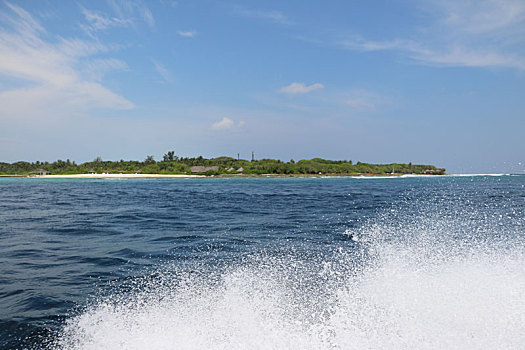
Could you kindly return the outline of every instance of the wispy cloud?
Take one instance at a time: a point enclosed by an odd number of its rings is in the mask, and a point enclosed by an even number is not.
[[[187,37],[191,38],[196,36],[196,31],[177,31],[178,36]]]
[[[154,60],[153,61],[154,67],[157,72],[163,79],[165,81],[169,83],[172,83],[174,80],[171,71],[168,70],[165,65],[162,64]]]
[[[521,57],[510,53],[498,52],[497,50],[485,49],[479,49],[479,51],[475,51],[475,49],[460,47],[450,47],[447,51],[441,52],[430,52],[423,54],[417,54],[413,56],[413,58],[427,64],[431,64],[445,66],[485,67],[502,67],[513,68],[521,70],[525,70],[525,57]]]
[[[525,70],[525,57],[513,53],[505,52],[500,48],[488,47],[490,48],[476,47],[478,45],[467,45],[457,44],[446,46],[439,45],[439,47],[428,47],[413,41],[401,40],[395,40],[388,42],[380,42],[359,40],[357,41],[345,41],[341,43],[342,46],[349,49],[363,51],[397,51],[405,54],[414,61],[423,64],[439,66],[491,67],[504,67]]]
[[[146,7],[145,6],[142,10],[142,15],[144,20],[150,27],[154,27],[155,25],[155,21],[152,12]]]
[[[97,61],[104,66],[96,75],[88,68],[83,70],[79,68],[81,59],[84,67],[93,67],[97,63],[92,56],[107,53],[109,48],[97,41],[85,41],[78,39],[67,39],[59,38],[54,42],[43,40],[49,36],[44,27],[25,10],[10,3],[6,3],[10,12],[0,14],[4,20],[0,35],[0,75],[16,78],[27,84],[27,86],[0,92],[0,117],[21,115],[26,116],[44,116],[71,108],[80,111],[96,108],[123,109],[133,108],[133,103],[113,92],[100,83],[102,74],[112,69],[125,69],[125,63],[108,58],[104,61]]]
[[[212,124],[211,128],[214,130],[228,130],[237,127],[239,128],[245,125],[245,121],[239,121],[237,124],[233,119],[226,117],[224,117],[219,121]]]
[[[80,25],[84,30],[90,34],[93,34],[94,32],[106,30],[115,27],[127,27],[132,23],[132,19],[123,19],[115,17],[111,17],[107,15],[100,12],[94,11],[89,10],[85,8],[82,8],[82,12],[87,22],[87,24]]]
[[[22,8],[5,1],[5,5],[17,16],[13,17],[6,14],[2,14],[3,19],[12,24],[16,26],[19,32],[28,33],[44,32],[44,28],[26,11]]]
[[[395,50],[400,50],[413,51],[417,52],[420,50],[417,43],[407,40],[403,40],[397,39],[389,41],[367,41],[362,38],[358,37],[350,40],[345,40],[340,42],[343,47],[350,49],[362,51],[372,51]]]
[[[443,25],[453,27],[458,30],[475,34],[507,35],[513,32],[517,34],[525,32],[523,25],[525,18],[525,3],[521,0],[480,0],[473,2],[467,1],[435,0],[431,2],[438,10],[442,12],[442,17],[438,20]]]
[[[442,66],[493,67],[504,67],[525,70],[525,54],[523,47],[525,40],[525,2],[518,0],[483,0],[472,2],[446,1],[431,1],[426,4],[425,10],[434,16],[434,22],[429,24],[425,31],[416,34],[411,38],[400,38],[384,41],[373,41],[354,36],[349,40],[344,40],[338,43],[344,48],[361,51],[395,51],[404,54],[415,62],[431,65]]]
[[[388,100],[387,98],[376,93],[361,89],[357,89],[345,94],[342,99],[347,106],[354,110],[366,112],[373,112],[382,106],[388,104]]]
[[[291,24],[292,22],[282,12],[273,10],[268,11],[266,10],[259,10],[243,8],[237,7],[236,11],[239,15],[250,18],[256,18],[270,21],[275,23],[282,24]]]
[[[307,85],[303,83],[294,82],[289,85],[281,88],[280,87],[279,92],[289,94],[305,94],[316,90],[323,89],[324,85],[320,83],[316,83],[309,85]]]
[[[351,98],[346,101],[346,104],[353,108],[361,110],[375,110],[376,108],[375,104],[362,98],[358,97],[356,98]]]
[[[109,5],[117,15],[118,18],[140,18],[149,25],[152,29],[155,25],[155,20],[153,14],[143,1],[139,0],[107,0]]]
[[[225,117],[223,119],[219,121],[212,124],[212,129],[216,130],[220,130],[231,129],[235,124],[233,120],[229,118]]]
[[[160,3],[166,6],[176,7],[178,4],[178,2],[177,1],[165,0],[161,0]]]
[[[128,71],[129,69],[127,63],[121,60],[113,58],[102,58],[100,59],[94,59],[87,62],[86,61],[84,70],[87,74],[90,80],[101,81],[105,74],[112,71]]]

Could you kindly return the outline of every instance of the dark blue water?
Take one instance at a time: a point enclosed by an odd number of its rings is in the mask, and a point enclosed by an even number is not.
[[[525,231],[525,176],[425,177],[380,179],[326,178],[250,178],[73,180],[59,179],[0,179],[0,348],[58,348],[81,349],[110,348],[196,349],[289,348],[437,348],[522,348],[525,343],[525,256],[523,246]]]

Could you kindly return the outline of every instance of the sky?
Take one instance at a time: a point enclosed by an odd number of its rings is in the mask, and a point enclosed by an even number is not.
[[[173,149],[178,156],[229,156],[250,159],[253,150],[256,159],[275,158],[286,161],[318,157],[376,163],[408,162],[446,167],[448,173],[525,173],[525,0],[480,0],[264,1],[194,0],[0,1],[0,162],[70,159],[79,162],[90,161],[99,156],[107,160],[144,160],[148,154],[160,160],[163,154]]]

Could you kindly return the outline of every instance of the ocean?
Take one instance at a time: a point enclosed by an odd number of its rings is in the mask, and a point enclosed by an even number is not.
[[[189,178],[167,179],[0,179],[0,349],[525,349],[525,175],[379,178]]]

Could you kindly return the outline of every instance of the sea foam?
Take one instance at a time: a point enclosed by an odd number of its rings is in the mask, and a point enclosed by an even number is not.
[[[525,345],[525,256],[523,240],[523,218],[519,215],[489,215],[462,208],[449,208],[442,206],[416,204],[418,208],[407,215],[407,208],[392,210],[356,229],[344,231],[340,238],[351,237],[338,246],[312,252],[291,246],[275,251],[249,254],[234,262],[214,267],[205,264],[167,265],[157,270],[154,276],[136,280],[125,288],[117,288],[108,297],[102,297],[77,315],[68,320],[54,347],[65,349],[382,349],[517,349]]]

